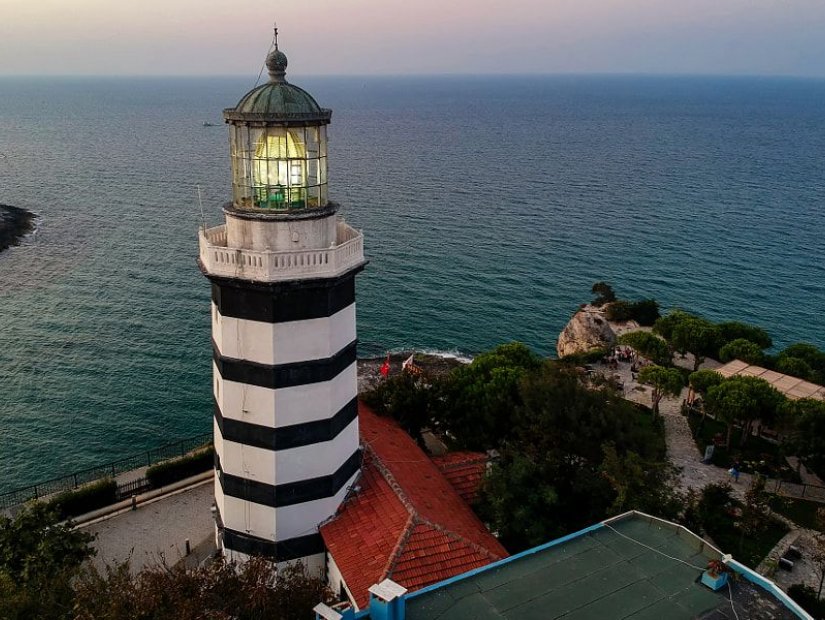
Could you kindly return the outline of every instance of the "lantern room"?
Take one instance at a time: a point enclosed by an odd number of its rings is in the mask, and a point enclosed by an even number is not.
[[[256,212],[299,213],[327,206],[327,138],[326,127],[330,122],[331,110],[321,108],[312,96],[302,89],[287,82],[285,78],[287,58],[278,48],[276,39],[275,49],[266,57],[266,65],[269,72],[269,82],[253,89],[240,100],[236,107],[224,110],[224,117],[230,128],[230,151],[233,185],[233,205],[236,210]]]

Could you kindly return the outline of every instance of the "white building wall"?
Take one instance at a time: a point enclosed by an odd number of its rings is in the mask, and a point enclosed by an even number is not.
[[[355,598],[344,580],[342,574],[333,557],[328,551],[327,553],[327,582],[333,595],[337,597],[342,587],[349,600],[350,603],[355,611],[359,611]]]
[[[216,483],[216,504],[223,506],[221,513],[225,527],[271,541],[285,540],[311,534],[317,532],[319,524],[334,514],[359,474],[355,473],[334,496],[277,508],[254,503],[223,494],[220,483]]]
[[[286,221],[259,219],[248,219],[235,216],[225,211],[226,223],[227,247],[258,251],[287,251],[325,249],[335,245],[337,238],[337,218],[333,215],[322,218]]]
[[[289,483],[333,474],[359,447],[358,420],[354,419],[338,436],[331,440],[294,448],[276,451],[254,447],[232,441],[224,440],[217,423],[214,424],[215,446],[224,472],[230,474],[272,485]]]
[[[332,380],[284,388],[273,389],[224,380],[213,362],[214,395],[224,417],[274,428],[331,418],[357,395],[357,364],[354,362]]]
[[[278,323],[269,323],[222,316],[214,302],[212,308],[213,338],[221,354],[225,357],[250,361],[270,365],[291,363],[332,357],[356,339],[356,309],[354,303],[329,317]]]
[[[305,571],[308,576],[324,579],[326,572],[326,553],[320,553],[294,560],[276,563],[276,570],[280,571],[299,562],[303,564]],[[229,560],[242,564],[247,561],[253,556],[229,549],[225,549],[225,557]]]

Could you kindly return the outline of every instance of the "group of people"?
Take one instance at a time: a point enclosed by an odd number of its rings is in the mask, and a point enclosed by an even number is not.
[[[618,369],[618,362],[629,362],[635,365],[638,360],[638,356],[632,348],[625,346],[617,346],[612,349],[610,353],[605,355],[602,359],[602,364],[614,370]]]
[[[610,353],[606,355],[602,358],[602,364],[607,367],[613,370],[618,370],[618,366],[620,362],[631,363],[631,375],[634,382],[639,371],[642,367],[651,363],[650,361],[639,356],[635,350],[628,346],[617,346],[612,349]]]

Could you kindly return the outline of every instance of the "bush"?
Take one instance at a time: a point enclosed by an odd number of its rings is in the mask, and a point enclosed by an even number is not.
[[[728,321],[717,324],[720,331],[720,347],[728,343],[738,339],[744,339],[756,344],[761,349],[767,349],[772,347],[773,343],[769,334],[762,328],[735,321]]]
[[[182,457],[161,462],[147,469],[146,476],[153,487],[158,488],[187,478],[209,470],[214,466],[214,447],[210,445]]]
[[[632,314],[634,319],[642,326],[651,326],[660,318],[659,305],[655,299],[645,299],[632,302]]]
[[[785,374],[808,381],[815,380],[815,373],[809,364],[804,360],[800,358],[784,355],[780,355],[776,360],[774,366],[775,370],[781,373]]]
[[[596,348],[588,351],[576,353],[565,356],[559,360],[562,363],[575,366],[582,366],[599,362],[609,353],[609,349],[605,348]]]
[[[56,511],[61,519],[81,515],[112,504],[116,502],[117,485],[114,479],[106,478],[82,486],[77,489],[61,493],[48,501],[48,505]]]
[[[615,293],[611,285],[603,281],[600,281],[592,285],[591,292],[596,296],[592,302],[592,305],[600,307],[608,303],[614,302],[616,299]]]
[[[634,320],[642,326],[652,326],[660,316],[658,302],[654,299],[646,299],[642,300],[634,301],[619,300],[608,304],[605,309],[605,316],[611,321],[623,321]]]
[[[818,600],[816,591],[812,588],[803,584],[794,584],[788,588],[787,594],[806,611],[817,620],[821,620],[825,619],[825,601]]]
[[[762,365],[765,361],[765,357],[759,345],[744,338],[740,338],[731,341],[721,347],[719,350],[718,356],[720,361],[726,363],[735,359],[738,359],[752,365]]]

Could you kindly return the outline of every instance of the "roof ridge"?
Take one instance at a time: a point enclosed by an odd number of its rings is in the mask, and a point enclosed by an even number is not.
[[[445,535],[463,543],[469,546],[478,552],[494,560],[500,559],[507,556],[500,556],[493,554],[490,550],[451,530],[445,528],[424,518],[419,518],[418,521],[423,524],[425,524],[439,531]]]
[[[404,531],[397,541],[396,545],[391,553],[385,566],[381,574],[381,579],[389,578],[394,570],[395,566],[412,534],[418,518],[415,512],[412,512],[409,517],[404,527]]]
[[[369,451],[372,457],[372,463],[379,472],[407,510],[412,515],[416,515],[417,511],[414,505],[389,469],[382,461],[380,457],[372,447],[369,442],[364,442],[364,450]]]
[[[461,460],[455,460],[447,462],[440,460],[435,460],[440,458],[436,457],[432,459],[440,471],[448,471],[453,469],[457,469],[464,466],[472,464],[487,464],[490,460],[490,456],[483,453],[478,453],[477,455],[469,456]],[[441,455],[445,457],[449,455]]]

